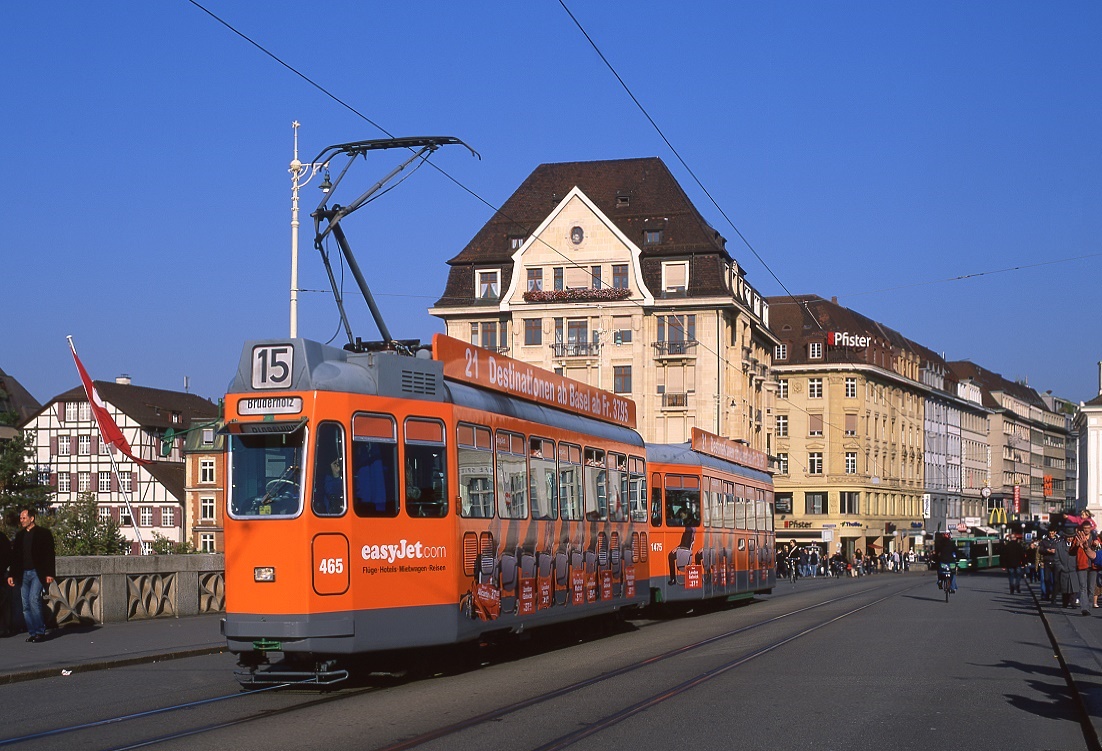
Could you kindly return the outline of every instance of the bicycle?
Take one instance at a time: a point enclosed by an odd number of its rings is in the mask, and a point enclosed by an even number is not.
[[[951,595],[955,593],[954,580],[955,571],[960,567],[955,563],[940,563],[938,569],[938,575],[937,584],[939,589],[943,590],[945,597],[945,602],[948,603]]]

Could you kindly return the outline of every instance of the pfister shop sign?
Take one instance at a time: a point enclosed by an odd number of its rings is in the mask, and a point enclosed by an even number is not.
[[[831,331],[833,332],[828,332],[827,339],[828,346],[836,348],[852,348],[857,349],[870,347],[872,338],[873,337],[865,335],[857,335],[846,332]]]

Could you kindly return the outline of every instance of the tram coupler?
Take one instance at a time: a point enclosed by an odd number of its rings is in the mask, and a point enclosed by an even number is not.
[[[235,678],[244,689],[266,688],[281,685],[305,687],[314,686],[328,686],[345,680],[350,676],[346,669],[337,669],[335,660],[316,662],[313,670],[309,670],[300,665],[283,661],[273,664],[265,661],[254,664],[250,661],[242,660],[241,665],[247,669],[234,671]]]

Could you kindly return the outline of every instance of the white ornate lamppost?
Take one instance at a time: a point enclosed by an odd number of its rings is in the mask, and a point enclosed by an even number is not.
[[[291,257],[290,301],[290,337],[297,338],[298,318],[298,276],[299,190],[321,171],[325,169],[325,177],[320,187],[326,194],[331,188],[327,167],[328,162],[304,164],[298,158],[298,130],[300,123],[295,120],[292,124],[294,135],[294,151],[289,170],[292,182]]]

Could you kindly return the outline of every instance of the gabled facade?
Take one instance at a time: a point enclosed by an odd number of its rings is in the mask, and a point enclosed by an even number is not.
[[[118,382],[95,381],[96,390],[137,457],[151,461],[142,465],[117,452],[114,457],[119,473],[113,472],[112,459],[101,439],[83,388],[79,386],[55,397],[22,427],[33,441],[39,476],[49,479],[57,503],[73,501],[86,491],[95,494],[101,515],[117,521],[134,554],[141,552],[138,537],[148,547],[156,534],[177,542],[183,542],[185,486],[183,439],[180,435],[171,441],[171,450],[165,458],[160,455],[162,440],[170,428],[176,434],[187,430],[194,424],[217,419],[218,407],[211,402],[191,394],[134,386],[125,377]],[[125,499],[129,496],[130,510]]]
[[[661,160],[653,158],[540,165],[453,260],[445,292],[430,311],[445,322],[446,334],[632,398],[637,403],[640,431],[649,442],[687,441],[694,425],[770,453],[767,419],[773,397],[767,386],[770,354],[777,341],[769,330],[769,305],[746,280],[744,271],[726,250],[724,238],[704,220]]]

